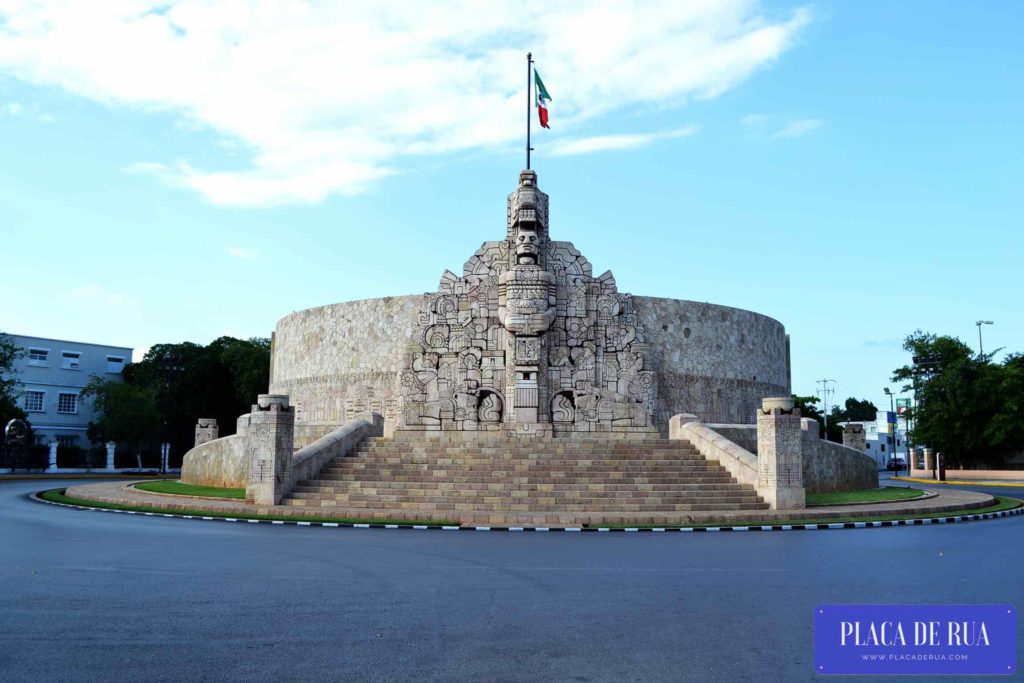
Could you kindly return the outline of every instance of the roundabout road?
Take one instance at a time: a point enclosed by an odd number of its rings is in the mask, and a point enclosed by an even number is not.
[[[812,609],[819,603],[1023,603],[1024,517],[958,524],[854,530],[685,534],[541,534],[308,528],[145,517],[67,509],[33,502],[26,495],[48,485],[39,481],[0,482],[0,676],[6,681],[447,680],[690,681],[821,680],[812,673]]]

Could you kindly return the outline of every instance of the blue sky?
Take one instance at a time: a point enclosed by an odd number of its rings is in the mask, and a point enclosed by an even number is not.
[[[1021,185],[1024,173],[1023,7],[1017,2],[809,3],[610,4],[493,3],[431,9],[429,3],[362,5],[339,14],[296,1],[218,11],[187,2],[11,3],[0,0],[0,220],[4,263],[0,274],[0,331],[145,347],[160,342],[269,335],[278,319],[294,310],[345,300],[434,290],[445,267],[456,271],[481,242],[503,235],[505,200],[523,164],[524,53],[531,49],[551,95],[552,130],[536,133],[534,165],[552,202],[551,236],[573,241],[600,272],[612,268],[621,291],[727,304],[780,319],[792,337],[794,392],[812,394],[820,377],[837,380],[835,398],[866,397],[883,407],[890,371],[907,360],[900,340],[916,328],[958,336],[976,348],[978,318],[996,321],[985,329],[985,349],[1023,350]]]

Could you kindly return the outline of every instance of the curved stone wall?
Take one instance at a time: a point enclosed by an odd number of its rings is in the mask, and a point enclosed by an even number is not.
[[[756,409],[765,396],[790,395],[788,342],[783,325],[772,318],[753,312],[726,306],[692,301],[634,295],[633,302],[651,348],[651,357],[657,373],[659,394],[655,418],[661,431],[666,433],[669,416],[685,412],[695,414],[705,423],[753,423]]]
[[[357,414],[370,410],[384,414],[386,434],[393,430],[398,418],[399,375],[403,364],[403,354],[425,297],[413,295],[351,301],[299,311],[280,320],[274,332],[270,392],[288,394],[296,412],[296,447],[302,447],[315,438],[318,426],[339,425],[351,421]],[[666,434],[669,416],[684,412],[696,414],[703,422],[750,423],[763,396],[790,395],[788,343],[783,325],[768,316],[725,306],[674,299],[634,296],[633,301],[651,347],[651,359],[658,374],[657,426]]]

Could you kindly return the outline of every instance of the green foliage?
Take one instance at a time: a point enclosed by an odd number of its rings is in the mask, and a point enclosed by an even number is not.
[[[151,397],[159,418],[156,424],[151,426],[151,440],[153,444],[166,441],[171,443],[172,460],[176,460],[193,446],[195,425],[198,418],[217,418],[221,437],[234,433],[237,416],[249,411],[258,394],[266,392],[269,384],[270,342],[265,338],[240,339],[221,337],[205,346],[189,342],[153,345],[142,360],[126,367],[123,374],[124,384],[146,392]]]
[[[89,423],[88,437],[95,442],[113,441],[127,444],[137,453],[144,447],[155,442],[160,424],[160,416],[157,408],[155,391],[150,387],[106,380],[94,375],[82,392],[82,397],[92,401],[98,416],[97,421]]]
[[[806,504],[810,507],[815,507],[850,504],[878,503],[910,499],[922,496],[925,492],[921,489],[898,487],[885,487],[881,488],[856,491],[817,493],[806,493]]]
[[[26,419],[26,413],[17,405],[18,389],[18,383],[13,374],[13,365],[20,351],[9,335],[0,332],[0,433],[10,419]]]
[[[926,444],[946,454],[948,467],[999,466],[1006,457],[1024,449],[1024,361],[1020,354],[1011,354],[1001,363],[993,363],[992,354],[978,355],[960,340],[947,336],[939,336],[918,330],[906,338],[904,348],[918,361],[894,370],[893,380],[903,382],[905,390],[914,389],[917,401],[909,416],[914,423],[912,434],[914,443]]]
[[[830,414],[830,421],[841,422],[847,421],[856,422],[870,422],[876,420],[878,409],[872,402],[866,399],[861,400],[851,397],[846,399],[844,407],[834,406]]]

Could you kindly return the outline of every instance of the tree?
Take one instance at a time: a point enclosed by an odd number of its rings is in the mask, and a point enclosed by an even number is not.
[[[150,388],[121,382],[109,381],[93,375],[81,395],[86,399],[92,401],[98,416],[97,420],[89,423],[88,436],[92,442],[112,441],[126,444],[140,457],[144,447],[154,443],[160,426],[160,417],[157,409],[154,391]]]
[[[170,442],[174,458],[181,456],[193,446],[195,425],[198,418],[216,418],[222,436],[234,434],[237,416],[248,412],[257,395],[266,391],[269,383],[270,341],[262,337],[243,340],[223,336],[205,346],[189,342],[153,345],[141,362],[126,366],[123,376],[125,384],[145,388],[152,392],[160,420],[154,431],[154,442]]]
[[[977,355],[959,339],[917,331],[906,337],[903,348],[912,355],[912,363],[894,370],[893,380],[904,382],[904,390],[914,389],[917,404],[907,416],[914,421],[913,440],[945,453],[948,463],[954,467],[999,466],[1005,457],[1024,447],[1024,409],[1024,362],[1019,354],[1011,354],[1001,364],[992,362],[993,354]]]
[[[13,364],[21,352],[10,336],[0,332],[0,431],[12,419],[26,419],[26,413],[17,405],[18,391],[18,383],[14,376]]]

